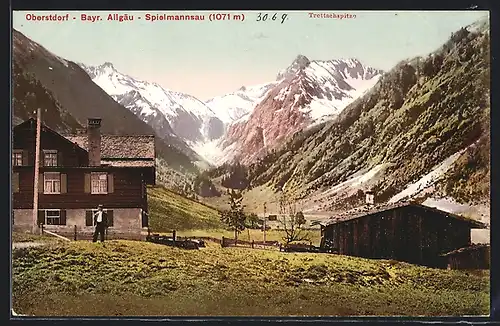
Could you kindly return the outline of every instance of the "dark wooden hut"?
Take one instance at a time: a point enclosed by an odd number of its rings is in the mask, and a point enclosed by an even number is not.
[[[272,214],[268,216],[269,221],[277,221],[277,215],[273,214]]]
[[[467,218],[415,203],[398,203],[384,206],[365,206],[332,218],[328,224],[322,227],[322,235],[321,246],[325,249],[345,255],[379,259],[392,259],[406,262],[434,267],[446,267],[446,259],[441,255],[453,250],[471,245],[471,228],[487,228],[484,224]]]
[[[490,269],[490,245],[486,244],[478,244],[454,250],[443,255],[447,260],[447,265],[448,269],[465,269],[469,270],[478,269]]]

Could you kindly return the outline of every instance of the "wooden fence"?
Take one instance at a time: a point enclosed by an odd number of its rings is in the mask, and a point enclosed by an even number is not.
[[[177,241],[188,240],[200,240],[213,242],[221,245],[221,247],[241,247],[248,248],[261,249],[280,250],[280,243],[276,241],[266,241],[268,242],[252,240],[254,241],[239,240],[235,241],[234,239],[227,238],[223,236],[221,239],[213,237],[207,236],[195,236],[187,237],[177,236],[176,230],[174,230],[165,233],[170,233],[172,238]],[[148,235],[152,234],[150,229],[148,231]]]
[[[281,250],[280,249],[281,244],[279,242],[275,241],[269,241],[265,242],[263,241],[259,241],[251,240],[253,241],[238,240],[222,237],[222,239],[220,243],[222,247],[242,247],[256,249]]]
[[[191,237],[176,237],[177,240],[181,241],[185,239],[188,240],[200,240],[213,242],[219,244],[221,244],[222,240],[217,238],[205,236],[193,236]]]
[[[238,247],[258,249],[281,250],[281,244],[277,241],[248,241],[239,239],[236,241],[233,239],[224,237],[218,238],[207,236],[200,236],[182,237],[176,235],[176,230],[174,230],[165,233],[170,233],[172,238],[176,241],[191,240],[199,240],[208,241],[219,244],[223,247]],[[93,232],[89,230],[85,232],[81,230],[77,230],[76,225],[72,232],[57,232],[58,234],[72,240],[92,240]],[[142,238],[146,239],[146,235],[130,234],[124,234],[106,231],[105,238],[109,240],[116,238],[117,239],[126,239],[143,240]],[[147,235],[160,235],[152,233],[150,229],[148,229]]]

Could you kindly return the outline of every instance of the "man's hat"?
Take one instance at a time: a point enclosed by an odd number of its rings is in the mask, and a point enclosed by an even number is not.
[[[102,208],[103,206],[104,205],[100,204],[99,203],[98,208]]]

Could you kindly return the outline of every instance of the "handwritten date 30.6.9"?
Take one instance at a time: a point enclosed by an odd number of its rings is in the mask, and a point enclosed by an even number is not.
[[[282,25],[287,19],[288,21],[288,14],[283,14],[273,13],[267,14],[269,13],[258,13],[256,21],[260,22],[271,21],[279,21]]]

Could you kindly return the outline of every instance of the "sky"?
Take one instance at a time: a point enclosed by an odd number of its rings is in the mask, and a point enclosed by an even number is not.
[[[60,57],[89,65],[97,65],[110,61],[118,71],[138,79],[157,83],[165,88],[190,94],[204,101],[236,90],[243,86],[250,86],[275,80],[277,73],[291,64],[298,54],[303,54],[311,60],[326,60],[346,58],[356,58],[366,65],[389,71],[399,61],[432,52],[445,42],[454,31],[488,15],[486,11],[379,12],[375,11],[327,12],[317,11],[313,13],[350,14],[352,18],[312,18],[309,12],[277,12],[279,19],[284,13],[288,17],[282,24],[280,19],[270,20],[274,12],[262,12],[259,20],[259,11],[229,11],[230,16],[245,14],[245,20],[210,21],[209,16],[213,11],[197,12],[121,12],[73,11],[29,12],[15,11],[12,19],[14,28]],[[172,15],[187,14],[205,16],[204,21],[146,21],[147,13]],[[33,21],[27,19],[27,13],[38,15],[57,14],[61,15],[70,14],[69,21]],[[134,21],[108,21],[106,16],[111,13],[134,15]],[[100,15],[103,20],[94,22],[81,20],[81,14]],[[267,21],[262,21],[262,16],[267,13]]]

